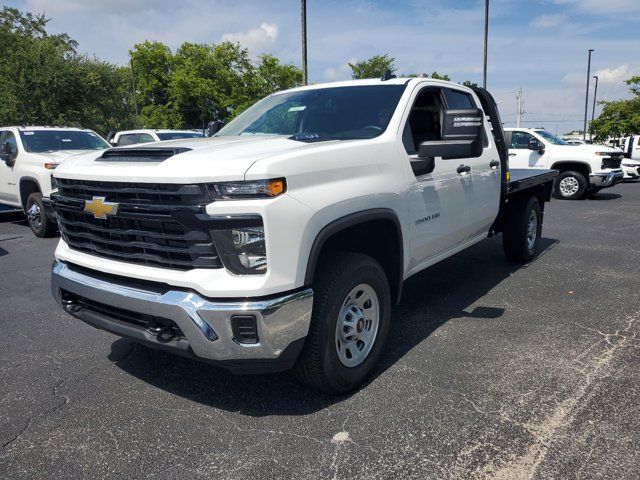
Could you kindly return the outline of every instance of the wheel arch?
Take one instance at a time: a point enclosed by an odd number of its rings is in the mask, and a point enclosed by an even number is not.
[[[558,161],[552,164],[551,169],[556,169],[561,173],[573,170],[583,174],[588,182],[591,171],[591,165],[587,162],[576,160],[566,160],[564,161]]]
[[[20,197],[22,207],[26,212],[26,205],[28,197],[33,193],[42,192],[42,190],[38,180],[33,177],[26,176],[20,179],[19,187]]]
[[[382,266],[388,278],[392,297],[395,303],[400,302],[404,272],[404,251],[402,229],[398,216],[393,210],[384,208],[378,208],[352,213],[332,221],[322,228],[314,240],[310,252],[305,273],[304,285],[312,285],[319,260],[324,253],[331,251],[349,251],[366,254],[376,259]]]

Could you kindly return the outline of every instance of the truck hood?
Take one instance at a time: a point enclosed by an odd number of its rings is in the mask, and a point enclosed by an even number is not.
[[[593,156],[596,152],[600,152],[621,153],[618,149],[602,145],[583,144],[585,145],[559,145],[563,150],[563,152],[571,152],[575,153],[578,152],[587,156]]]
[[[73,157],[56,169],[55,176],[59,178],[68,178],[86,180],[121,181],[125,178],[133,178],[147,182],[170,183],[199,183],[217,181],[242,180],[246,171],[257,161],[283,154],[317,148],[322,144],[333,143],[338,141],[311,143],[295,141],[282,136],[235,136],[188,139],[159,142],[142,146],[136,145],[119,149],[182,147],[190,149],[161,161],[155,162],[137,162],[107,161],[99,158],[103,151]]]
[[[71,157],[78,155],[86,155],[88,150],[57,150],[59,151],[43,152],[30,152],[30,154],[43,160],[44,162],[59,163]],[[99,155],[102,153],[102,149],[98,151],[90,151],[91,154]]]

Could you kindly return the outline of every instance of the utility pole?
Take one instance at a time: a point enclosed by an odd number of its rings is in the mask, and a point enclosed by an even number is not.
[[[484,44],[483,67],[483,88],[487,89],[487,66],[488,44],[488,39],[489,17],[489,0],[485,0],[485,7],[484,30]]]
[[[132,90],[134,106],[134,109],[136,117],[138,116],[138,108],[136,95],[135,78],[134,66],[133,62],[133,58],[130,59],[130,60],[132,79]]]
[[[596,102],[598,83],[598,77],[599,76],[595,75],[593,77],[595,80],[594,97],[593,102],[592,115],[591,120],[593,123],[595,115]]]
[[[516,102],[517,100],[516,109],[516,127],[519,128],[521,127],[521,117],[523,113],[524,115],[523,100],[523,95],[522,88],[519,88],[519,89],[516,95]]]
[[[302,39],[301,49],[302,51],[302,80],[304,86],[308,84],[307,56],[307,37],[306,14],[306,0],[301,0],[301,23],[302,33],[301,31]]]
[[[585,99],[584,121],[583,128],[583,140],[586,141],[587,120],[588,110],[588,103],[590,78],[591,56],[594,49],[588,49],[588,60],[587,77],[587,81]]]

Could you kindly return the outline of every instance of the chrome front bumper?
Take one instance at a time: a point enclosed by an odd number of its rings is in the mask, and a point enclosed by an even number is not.
[[[590,186],[597,188],[605,188],[613,186],[619,183],[623,180],[624,174],[621,170],[616,172],[602,173],[590,174]]]
[[[174,289],[163,283],[142,282],[132,279],[107,275],[55,260],[52,274],[52,294],[65,311],[95,327],[171,352],[215,363],[241,373],[262,372],[285,370],[293,365],[308,332],[314,294],[310,288],[272,298],[251,300],[216,300],[204,298],[194,291]],[[135,318],[136,314],[149,318],[157,318],[175,323],[181,332],[180,336],[167,340],[150,329],[131,322],[126,318]],[[230,319],[235,316],[255,316],[258,341],[251,344],[243,343],[234,337]],[[100,306],[87,308],[87,304]]]

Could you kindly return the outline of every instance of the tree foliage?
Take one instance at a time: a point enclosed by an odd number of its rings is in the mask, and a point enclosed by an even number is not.
[[[392,74],[397,70],[395,66],[395,59],[386,54],[382,55],[377,55],[365,60],[348,64],[352,71],[352,79],[382,78],[388,69]]]
[[[82,126],[105,132],[108,128],[127,127],[130,123],[130,114],[125,85],[130,79],[126,69],[78,54],[76,50],[78,44],[66,34],[49,35],[46,30],[48,21],[43,15],[25,14],[16,9],[4,7],[0,14],[0,47],[3,53],[0,60],[0,124],[40,124]]]
[[[605,140],[609,137],[623,136],[640,132],[640,76],[635,76],[625,81],[634,97],[627,100],[608,101],[598,102],[605,107],[595,120],[590,122],[589,129],[596,141],[601,141]]]
[[[283,65],[274,56],[264,55],[252,62],[247,51],[237,43],[224,42],[216,45],[185,43],[173,54],[167,46],[157,42],[146,42],[135,46],[131,53],[140,115],[137,121],[143,126],[150,128],[180,128],[201,126],[213,119],[225,121],[232,118],[260,99],[276,91],[300,85],[302,78],[301,71],[293,65]]]

